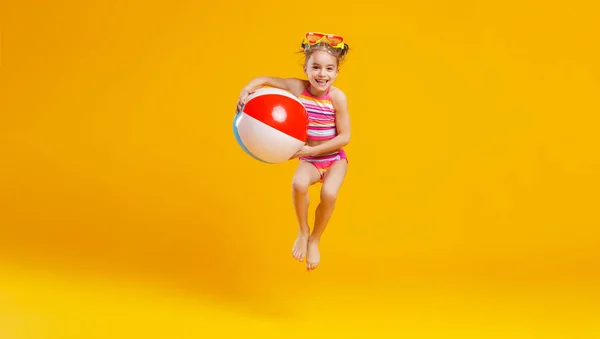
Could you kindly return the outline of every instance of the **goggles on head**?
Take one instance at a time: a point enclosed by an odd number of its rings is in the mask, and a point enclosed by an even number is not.
[[[303,44],[314,45],[319,43],[323,41],[327,41],[330,46],[336,48],[343,49],[345,45],[343,41],[343,37],[338,35],[316,32],[307,32],[303,40]]]

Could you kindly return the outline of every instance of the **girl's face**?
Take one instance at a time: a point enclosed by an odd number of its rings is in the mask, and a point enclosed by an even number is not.
[[[305,69],[309,81],[313,88],[320,92],[325,91],[332,85],[338,74],[338,69],[336,57],[324,51],[316,50],[310,57],[306,64]]]

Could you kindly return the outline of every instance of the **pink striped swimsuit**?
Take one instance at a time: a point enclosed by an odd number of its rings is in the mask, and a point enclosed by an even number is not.
[[[307,132],[309,140],[328,140],[337,136],[336,119],[335,110],[328,90],[325,95],[318,97],[313,96],[306,88],[299,97],[299,99],[305,107],[308,114],[308,130]],[[326,154],[315,156],[302,157],[300,160],[304,160],[312,163],[318,170],[321,176],[321,182],[329,167],[336,161],[343,159],[347,161],[347,157],[343,149]]]

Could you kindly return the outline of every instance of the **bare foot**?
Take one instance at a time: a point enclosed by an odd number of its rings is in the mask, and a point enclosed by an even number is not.
[[[316,269],[320,262],[319,241],[319,239],[314,238],[310,237],[308,241],[307,250],[307,261],[306,259],[307,266],[307,270],[310,271]]]
[[[307,251],[307,245],[309,237],[310,236],[299,233],[297,238],[294,243],[292,250],[292,254],[295,259],[299,261],[303,261],[306,255]]]

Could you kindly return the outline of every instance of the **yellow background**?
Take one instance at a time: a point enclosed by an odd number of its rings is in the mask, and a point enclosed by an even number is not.
[[[600,170],[598,120],[600,87],[598,6],[580,1],[476,1],[358,2],[352,8],[348,2],[204,1],[145,2],[112,0],[103,2],[59,1],[5,1],[1,3],[0,184],[0,339],[51,338],[213,338],[227,335],[294,338],[383,337],[426,338],[588,338],[600,336],[600,217],[598,213]],[[322,265],[310,274],[290,256],[296,228],[291,199],[291,179],[296,162],[268,166],[251,159],[237,146],[231,127],[237,96],[248,80],[259,75],[302,77],[301,56],[295,53],[306,30],[340,33],[352,47],[336,84],[348,95],[353,139],[346,149],[351,165],[330,224],[322,240]],[[312,187],[311,215],[318,200],[318,187]]]

